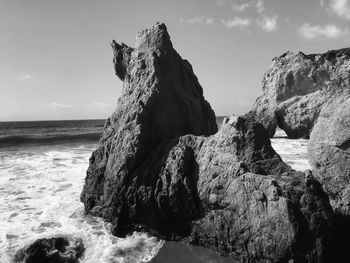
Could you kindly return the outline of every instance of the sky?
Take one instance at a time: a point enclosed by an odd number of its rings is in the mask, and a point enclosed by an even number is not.
[[[0,121],[56,120],[69,119],[104,119],[114,111],[122,91],[122,83],[114,74],[112,62],[112,50],[109,43],[112,39],[134,47],[137,32],[158,22],[165,22],[174,47],[182,57],[190,61],[204,91],[204,95],[211,105],[217,115],[241,114],[247,112],[261,92],[261,84],[264,72],[268,70],[273,58],[287,51],[302,51],[306,53],[317,53],[350,46],[350,0],[171,0],[0,0]]]

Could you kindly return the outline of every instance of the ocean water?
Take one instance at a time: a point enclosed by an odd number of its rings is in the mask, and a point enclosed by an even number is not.
[[[283,161],[289,165],[296,170],[305,171],[303,170],[311,169],[311,166],[309,165],[308,158],[307,150],[308,140],[306,139],[288,139],[284,131],[280,129],[277,129],[274,138],[271,139],[271,143],[276,152],[279,153]]]
[[[198,263],[205,262],[222,263],[231,262],[228,258],[220,257],[217,253],[207,249],[189,246],[180,243],[163,241],[144,233],[137,233],[125,238],[118,238],[112,235],[109,224],[100,219],[83,214],[83,206],[79,198],[82,189],[90,155],[97,145],[99,135],[103,126],[104,120],[91,120],[87,121],[64,121],[0,123],[0,262],[5,263],[12,262],[13,257],[17,250],[39,238],[61,235],[81,238],[86,248],[84,256],[81,262],[87,263],[148,262],[158,263],[163,262],[189,262]],[[272,145],[287,163],[296,169],[304,170],[309,168],[307,163],[306,152],[307,140],[289,140],[279,131],[272,140]],[[217,121],[221,124],[223,118],[219,117]]]

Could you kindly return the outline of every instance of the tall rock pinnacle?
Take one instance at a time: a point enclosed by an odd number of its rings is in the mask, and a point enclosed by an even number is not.
[[[209,104],[203,97],[203,91],[188,61],[182,59],[173,48],[165,25],[159,23],[138,33],[135,50],[123,44],[119,45],[113,40],[112,45],[114,53],[114,66],[116,75],[124,82],[122,95],[119,99],[117,109],[106,122],[98,149],[92,154],[84,188],[81,198],[85,205],[86,211],[103,217],[117,225],[133,216],[137,217],[148,208],[151,212],[156,204],[156,199],[147,200],[147,196],[152,195],[157,181],[157,169],[161,169],[158,159],[167,151],[169,142],[174,143],[180,136],[188,134],[208,136],[217,132],[217,126],[214,113]],[[153,226],[161,218],[160,214],[150,212],[143,221]],[[138,191],[138,197],[148,202],[129,200],[133,195],[132,191]],[[137,188],[146,179],[148,187]],[[144,166],[152,166],[148,172]],[[125,187],[134,184],[134,188]]]

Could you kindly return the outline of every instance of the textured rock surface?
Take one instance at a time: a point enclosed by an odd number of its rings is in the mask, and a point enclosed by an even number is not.
[[[15,262],[34,263],[77,263],[82,256],[84,251],[84,247],[81,240],[73,240],[63,237],[53,237],[51,238],[38,239],[35,242],[20,250],[19,250],[15,256]]]
[[[342,50],[329,51],[323,54],[318,54],[306,55],[301,52],[296,53],[288,52],[274,59],[271,67],[264,76],[263,83],[263,95],[258,98],[253,107],[251,114],[256,116],[257,120],[262,123],[269,133],[270,137],[274,135],[277,125],[285,131],[289,138],[299,138],[303,137],[308,138],[313,128],[324,105],[346,95],[350,94],[350,49],[340,49]]]
[[[87,212],[104,218],[113,224],[115,234],[122,236],[135,230],[146,230],[168,240],[187,238],[191,243],[213,248],[241,262],[321,262],[329,262],[329,253],[333,252],[332,246],[334,223],[334,215],[327,197],[319,184],[311,175],[305,178],[285,164],[271,146],[268,134],[262,125],[252,119],[250,115],[225,119],[218,133],[213,111],[203,97],[201,89],[189,63],[181,58],[172,47],[169,36],[163,23],[139,32],[135,49],[113,42],[115,71],[124,82],[124,89],[115,112],[106,122],[98,149],[92,154],[81,198]]]
[[[327,196],[323,191],[321,185],[312,177],[311,172],[305,177],[299,172],[295,172],[282,162],[280,158],[271,147],[267,133],[260,123],[252,122],[248,117],[230,117],[222,126],[218,133],[202,140],[200,148],[191,146],[199,154],[195,154],[199,172],[197,185],[198,193],[204,211],[203,217],[194,221],[192,226],[191,237],[193,244],[209,247],[230,255],[238,262],[286,262],[293,259],[297,262],[326,262],[334,258],[332,244],[335,218]]]
[[[135,49],[131,49],[124,44],[119,45],[112,41],[112,46],[114,50],[114,63],[116,74],[124,82],[122,95],[119,99],[117,109],[107,121],[101,138],[99,148],[92,154],[81,199],[90,213],[104,217],[117,226],[126,226],[132,223],[142,223],[153,228],[158,228],[170,233],[175,232],[170,228],[176,228],[179,233],[186,231],[186,227],[183,223],[194,217],[198,216],[199,209],[192,207],[198,204],[195,200],[186,207],[177,197],[190,201],[192,197],[191,189],[195,186],[192,179],[176,178],[179,182],[172,181],[171,195],[167,193],[157,193],[163,188],[158,183],[158,175],[162,173],[163,167],[172,145],[177,143],[177,138],[185,134],[202,135],[214,134],[217,130],[217,126],[214,113],[210,106],[203,97],[203,91],[188,61],[182,59],[173,48],[164,23],[157,25],[138,32]],[[184,163],[188,162],[193,154],[189,151],[178,157]],[[173,169],[193,169],[190,162],[186,167],[179,165]],[[182,180],[187,182],[182,186]],[[168,176],[164,171],[164,177]],[[179,214],[179,218],[174,217]]]
[[[230,181],[216,205],[202,219],[195,222],[192,234],[193,243],[213,248],[231,255],[235,262],[291,262],[326,262],[335,259],[331,242],[333,238],[334,216],[328,200],[317,181],[309,180],[306,188],[301,178],[266,176],[251,173],[247,173]]]
[[[311,134],[310,141],[308,147],[309,159],[310,163],[329,194],[333,208],[338,212],[344,215],[350,216],[350,96],[340,99],[324,107],[321,112],[317,122]]]

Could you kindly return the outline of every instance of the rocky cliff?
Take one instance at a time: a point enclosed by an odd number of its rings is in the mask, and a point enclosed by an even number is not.
[[[324,185],[326,190],[329,194],[333,208],[342,215],[350,216],[350,95],[327,104],[322,110],[315,126],[312,132],[308,146],[309,160],[317,176]]]
[[[193,244],[210,247],[233,257],[234,261],[245,262],[328,262],[336,257],[334,250],[334,215],[327,196],[318,182],[310,172],[304,175],[291,169],[271,147],[269,136],[264,127],[249,115],[227,118],[218,132],[213,111],[203,96],[203,91],[188,61],[182,59],[173,48],[165,24],[157,24],[138,33],[135,49],[112,41],[115,73],[124,83],[123,91],[116,110],[106,122],[98,147],[92,154],[81,198],[87,213],[102,217],[113,224],[115,235],[122,236],[136,230],[147,231],[168,240],[185,239]]]
[[[314,126],[323,107],[328,103],[350,94],[350,49],[343,49],[325,52],[324,54],[316,54],[306,55],[301,52],[294,53],[288,52],[274,59],[271,67],[265,74],[263,80],[263,93],[257,100],[254,105],[251,113],[268,130],[270,137],[274,135],[276,127],[278,126],[285,131],[289,138],[308,138]]]

